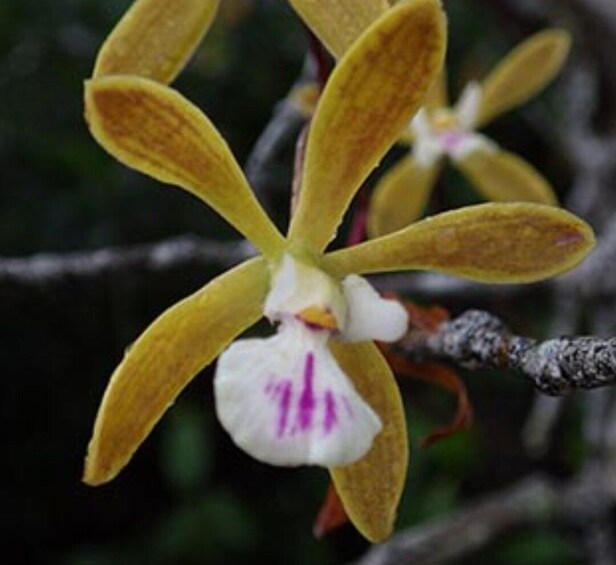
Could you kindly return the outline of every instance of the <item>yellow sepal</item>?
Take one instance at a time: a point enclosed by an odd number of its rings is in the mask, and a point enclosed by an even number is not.
[[[207,365],[239,334],[261,317],[263,303],[268,289],[269,273],[265,260],[258,258],[247,262],[213,280],[202,289],[173,306],[154,321],[129,349],[112,376],[100,406],[86,460],[83,481],[91,485],[97,485],[113,479],[129,461],[133,454],[181,391],[199,371]]]
[[[204,114],[176,91],[151,80],[130,76],[110,76],[87,81],[85,94],[86,116],[92,134],[102,147],[124,164],[163,182],[182,187],[207,203],[268,256],[277,257],[282,249],[284,240],[257,201],[224,139]]]
[[[306,24],[335,57],[340,58],[361,34],[388,9],[387,0],[290,0],[288,1]]]
[[[381,542],[391,535],[399,502],[405,483],[409,457],[405,415],[397,384],[387,363],[375,345],[370,342],[347,344],[331,341],[331,348],[341,368],[349,377],[364,400],[374,409],[381,419],[383,428],[375,440],[369,452],[357,462],[348,466],[330,469],[331,475],[347,515],[360,533],[373,543]]]
[[[166,84],[170,83],[182,69],[207,31],[216,13],[220,0],[136,0],[105,41],[99,52],[93,73],[94,77],[123,74],[139,75]]]
[[[564,30],[551,29],[536,34],[519,45],[504,58],[482,83],[483,96],[476,124],[477,128],[501,114],[525,102],[535,95],[549,83],[561,69],[569,52],[571,41],[570,35]]]
[[[368,212],[367,229],[369,237],[374,238],[391,233],[407,226],[421,216],[427,204],[436,177],[440,169],[438,163],[425,167],[419,165],[410,156],[402,159],[391,168],[380,180],[373,191]]]
[[[426,92],[442,64],[446,40],[444,15],[438,0],[406,0],[391,8],[356,41],[337,66],[330,78],[321,97],[309,132],[299,200],[289,230],[289,239],[298,246],[317,253],[323,250],[334,235],[348,205],[361,184],[396,140],[422,102]]]
[[[449,105],[449,101],[447,79],[447,72],[445,66],[443,66],[427,93],[424,105],[425,109],[430,113],[440,109],[447,108]]]
[[[455,163],[457,167],[466,175],[471,182],[487,199],[492,201],[527,202],[532,202],[549,205],[557,205],[557,198],[551,186],[543,176],[533,167],[528,162],[513,154],[499,149],[492,149],[488,148],[475,151]]]
[[[348,273],[367,273],[400,270],[431,270],[482,282],[497,283],[519,283],[536,281],[562,273],[578,264],[594,247],[595,239],[591,228],[579,218],[564,210],[549,206],[527,203],[490,203],[462,208],[425,219],[397,232],[325,256],[323,262],[326,268],[343,276]]]

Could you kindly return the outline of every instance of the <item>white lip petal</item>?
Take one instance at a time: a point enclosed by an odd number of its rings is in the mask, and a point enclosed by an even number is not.
[[[288,466],[310,464],[332,467],[350,464],[363,456],[369,449],[382,426],[379,418],[357,393],[352,384],[336,363],[327,346],[328,332],[309,328],[297,320],[287,319],[282,322],[277,335],[269,338],[244,340],[234,343],[220,356],[214,381],[217,414],[221,423],[239,447],[258,460],[275,465]]]
[[[356,275],[349,275],[342,282],[345,297],[348,306],[345,330],[340,334],[343,340],[351,342],[374,340],[389,342],[397,341],[406,333],[408,326],[408,314],[401,304],[395,300],[386,299],[382,298],[366,279]]]

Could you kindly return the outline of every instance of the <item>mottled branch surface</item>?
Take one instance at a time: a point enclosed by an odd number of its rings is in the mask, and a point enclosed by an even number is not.
[[[435,332],[412,329],[402,343],[404,350],[414,357],[439,357],[471,369],[498,368],[518,371],[540,391],[550,395],[564,395],[579,389],[590,389],[614,384],[616,380],[616,338],[604,339],[592,337],[561,337],[542,342],[513,334],[499,318],[485,311],[469,310],[456,318],[441,324]]]

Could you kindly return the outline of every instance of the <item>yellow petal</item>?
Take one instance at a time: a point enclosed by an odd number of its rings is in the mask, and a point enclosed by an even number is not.
[[[396,233],[327,255],[324,259],[324,266],[342,277],[347,273],[363,273],[413,269],[432,270],[483,282],[499,283],[530,282],[556,275],[573,267],[587,255],[595,243],[593,232],[587,224],[572,214],[554,207],[528,203],[489,203],[444,213],[422,220]]]
[[[449,106],[449,102],[447,80],[447,74],[445,66],[443,66],[436,79],[428,91],[424,104],[424,106],[428,112],[433,112],[436,110],[446,108]]]
[[[479,149],[469,154],[463,159],[455,162],[459,169],[467,176],[470,181],[487,199],[492,201],[529,202],[551,205],[557,205],[557,198],[551,186],[537,170],[527,162],[514,154],[505,151],[485,149]]]
[[[198,372],[213,360],[230,341],[260,318],[269,280],[268,271],[265,261],[259,258],[249,261],[215,279],[203,288],[164,312],[128,350],[122,362],[113,374],[99,409],[87,455],[83,480],[90,485],[97,485],[113,479],[128,462],[133,454],[180,392]]]
[[[388,8],[387,0],[317,0],[288,0],[291,5],[313,32],[335,57],[340,58],[363,32],[366,28],[379,18]]]
[[[290,226],[290,238],[299,245],[316,252],[323,250],[334,234],[353,196],[361,184],[396,140],[422,102],[427,90],[441,66],[445,47],[445,19],[438,0],[406,0],[393,7],[362,35],[337,66],[330,78],[321,97],[311,127],[307,144],[303,178],[297,207]]]
[[[371,542],[379,542],[387,538],[392,532],[397,508],[404,485],[408,466],[408,443],[404,410],[396,382],[384,358],[373,343],[343,344],[332,342],[332,350],[343,371],[349,376],[360,394],[377,413],[381,419],[384,427],[375,440],[371,450],[359,461],[348,466],[330,469],[333,480],[346,512],[357,529]]]
[[[538,33],[519,45],[502,60],[483,82],[483,97],[476,126],[482,125],[499,115],[525,102],[539,92],[552,80],[562,67],[570,49],[571,37],[566,31],[553,29]]]
[[[130,74],[142,76],[164,83],[170,83],[182,69],[205,34],[215,15],[220,0],[137,0],[126,13],[108,37],[100,50],[92,76],[99,77],[107,75]]]
[[[405,227],[422,215],[428,201],[439,168],[436,164],[429,167],[419,166],[410,156],[402,159],[385,174],[376,186],[372,195],[368,212],[367,227],[368,235],[373,238],[393,232]]]
[[[225,218],[267,255],[276,255],[280,250],[284,240],[258,203],[226,143],[206,116],[177,92],[151,80],[129,76],[111,76],[86,82],[86,116],[93,136],[112,155],[124,164],[164,182],[180,186],[203,200]]]

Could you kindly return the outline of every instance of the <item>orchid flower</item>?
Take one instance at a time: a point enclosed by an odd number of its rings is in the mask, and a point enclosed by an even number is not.
[[[399,142],[412,146],[411,153],[384,175],[374,190],[369,209],[367,227],[370,237],[387,234],[407,225],[420,216],[426,205],[439,172],[443,157],[449,157],[487,199],[494,201],[525,201],[551,205],[556,204],[556,195],[547,180],[525,160],[500,148],[494,141],[479,133],[477,129],[503,113],[524,103],[547,85],[561,69],[570,47],[570,36],[562,30],[547,30],[533,36],[514,49],[490,74],[481,84],[470,82],[453,108],[448,107],[446,76],[443,71],[429,92],[425,105],[408,125]],[[328,0],[288,0],[335,58],[341,57],[359,34],[395,3],[390,0],[341,0],[333,9]],[[310,83],[296,89],[291,98],[298,110],[308,119],[313,113],[319,93],[317,85]]]
[[[444,71],[430,91],[426,103],[409,124],[408,132],[400,141],[413,144],[410,153],[391,168],[381,179],[375,188],[370,204],[367,229],[371,237],[391,232],[408,224],[420,216],[427,203],[444,157],[449,158],[486,199],[494,201],[524,201],[556,205],[556,196],[548,181],[528,162],[513,154],[502,149],[493,141],[476,130],[502,113],[525,102],[550,82],[561,68],[569,50],[570,38],[566,32],[558,30],[546,30],[535,35],[516,47],[491,73],[482,83],[469,82],[455,106],[448,107]]]
[[[84,482],[95,485],[110,481],[120,472],[174,400],[199,371],[219,357],[214,383],[217,416],[235,443],[258,460],[278,465],[314,464],[328,468],[351,521],[368,540],[380,541],[391,533],[409,461],[404,409],[391,371],[372,340],[395,341],[406,329],[406,315],[398,303],[382,299],[361,275],[392,270],[431,269],[486,282],[522,282],[546,278],[576,265],[594,245],[593,233],[585,223],[563,210],[532,204],[489,204],[442,214],[352,248],[325,252],[357,190],[420,106],[442,63],[446,38],[444,17],[438,0],[403,0],[371,24],[343,56],[321,95],[308,135],[299,195],[286,237],[282,236],[257,201],[230,150],[209,119],[177,91],[163,84],[155,64],[139,76],[120,65],[119,74],[98,72],[85,86],[86,116],[93,136],[110,154],[123,163],[162,182],[177,185],[205,202],[255,245],[262,254],[226,272],[163,313],[134,342],[111,377],[98,412],[85,464]],[[265,315],[276,328],[273,337],[238,340],[241,334]]]

